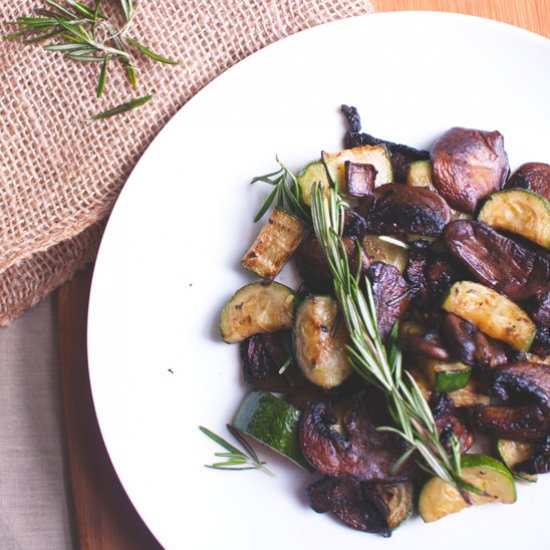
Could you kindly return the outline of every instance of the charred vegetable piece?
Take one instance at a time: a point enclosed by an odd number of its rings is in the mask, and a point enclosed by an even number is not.
[[[400,273],[404,273],[407,264],[408,256],[408,248],[383,239],[376,235],[367,234],[362,238],[361,245],[367,256],[372,263],[381,262],[391,265],[398,269]]]
[[[289,403],[276,397],[270,393],[261,391],[253,391],[245,397],[236,414],[233,422],[233,426],[248,435],[266,445],[281,455],[303,468],[310,470],[309,464],[305,461],[300,451],[298,435],[298,428],[301,412]]]
[[[400,483],[371,483],[362,485],[364,490],[380,511],[390,529],[393,530],[397,528],[410,518],[413,512],[413,500],[414,495],[412,482],[402,482]]]
[[[525,481],[534,482],[537,480],[537,476],[523,471],[515,467],[528,459],[534,454],[536,447],[534,443],[530,442],[521,442],[504,439],[499,439],[497,442],[497,451],[499,456],[503,462],[512,472],[517,478]]]
[[[291,333],[290,329],[271,333],[257,334],[250,337],[241,343],[240,351],[243,367],[243,374],[245,382],[252,385],[256,389],[274,392],[286,392],[298,386],[303,391],[307,383],[293,362],[292,352]]]
[[[300,244],[306,232],[306,226],[298,219],[285,211],[275,208],[253,243],[242,259],[243,266],[263,278],[274,279]]]
[[[536,478],[536,474],[548,473],[550,470],[550,436],[547,436],[537,444],[532,454],[516,467],[523,472],[525,476],[530,476]]]
[[[311,196],[314,183],[317,183],[323,186],[325,193],[327,192],[330,186],[330,182],[328,176],[325,166],[322,160],[318,160],[308,164],[301,173],[296,177],[296,181],[301,191],[301,196],[302,200],[306,205],[311,206]]]
[[[446,393],[433,392],[429,402],[441,441],[447,450],[451,453],[451,444],[450,439],[453,433],[457,437],[460,444],[461,452],[465,452],[474,444],[474,436],[467,425],[462,411],[456,410],[455,406],[450,396]]]
[[[509,470],[501,463],[490,457],[482,455],[466,454],[461,457],[462,466],[461,475],[468,482],[483,490],[485,494],[479,495],[472,493],[467,493],[471,504],[467,503],[463,497],[455,487],[447,483],[437,476],[433,478],[425,484],[421,491],[419,501],[419,513],[425,522],[435,521],[449,514],[458,512],[472,504],[476,505],[494,502],[510,504],[516,501],[516,492],[513,477]]]
[[[393,266],[380,262],[371,265],[368,271],[368,277],[371,283],[373,293],[375,301],[378,327],[382,340],[384,340],[390,332],[396,322],[404,317],[409,303],[408,285],[399,271]]]
[[[470,381],[463,387],[448,394],[451,398],[455,407],[460,408],[466,408],[473,407],[477,405],[485,405],[490,403],[490,397],[486,392],[484,386],[478,381],[470,378]]]
[[[538,324],[544,327],[550,328],[550,287],[540,292],[536,298],[533,307],[530,308],[529,312],[532,319]]]
[[[417,187],[424,187],[432,191],[438,192],[433,184],[433,166],[430,160],[422,160],[411,163],[408,168],[406,182],[408,186]]]
[[[365,197],[373,194],[376,175],[377,175],[377,170],[372,164],[358,163],[347,161],[344,163],[345,169],[345,187],[347,190],[347,194],[354,197]]]
[[[362,145],[377,145],[382,144],[386,147],[390,154],[395,177],[392,181],[405,182],[408,168],[411,163],[430,159],[430,154],[428,151],[420,150],[401,144],[377,138],[369,134],[361,132],[361,123],[359,114],[356,108],[352,106],[342,105],[341,109],[348,123],[349,129],[345,136],[344,141],[346,147],[354,147]]]
[[[337,479],[325,478],[308,487],[306,492],[314,511],[321,513],[331,512],[348,526],[358,530],[373,533],[380,533],[384,536],[389,536],[391,533],[387,522],[374,504],[367,496],[363,489],[364,484],[354,479]]]
[[[385,234],[401,236],[412,233],[421,235],[436,236],[440,235],[445,227],[451,220],[451,212],[445,201],[437,194],[425,188],[414,188],[400,184],[390,183],[377,188],[374,194],[375,200],[366,217],[368,231],[377,234]]]
[[[406,279],[410,285],[411,289],[411,293],[415,300],[415,305],[423,305],[428,299],[429,292],[428,283],[425,272],[427,266],[430,259],[431,251],[431,243],[424,239],[413,242],[410,246],[408,262],[405,274]]]
[[[550,355],[550,328],[539,326],[531,348],[531,351],[536,354],[544,356],[546,355]]]
[[[425,374],[428,381],[433,389],[438,392],[452,392],[464,387],[470,379],[472,367],[460,362],[445,362],[432,359],[418,357],[418,361]]]
[[[504,294],[513,300],[523,300],[535,296],[547,285],[550,278],[550,261],[543,256],[498,233],[486,224],[476,221],[455,221],[448,225],[444,232],[444,239],[447,246],[453,256],[463,263],[473,276],[485,285]]]
[[[508,362],[506,344],[497,340],[493,339],[478,331],[474,335],[474,341],[476,349],[474,356],[474,364],[480,367],[486,371],[489,371]]]
[[[442,332],[446,342],[450,349],[453,356],[458,360],[468,365],[473,365],[476,351],[474,336],[477,331],[476,326],[452,313],[446,313],[443,319],[442,326]]]
[[[452,258],[444,256],[440,256],[427,263],[425,270],[425,276],[431,296],[434,300],[440,300],[452,284],[457,281],[465,279],[463,270]]]
[[[550,201],[550,165],[544,163],[534,162],[530,162],[519,167],[509,179],[505,186],[507,188],[518,188],[530,190],[537,193]]]
[[[512,232],[522,236],[546,249],[550,249],[550,202],[540,195],[531,191],[520,189],[507,189],[491,195],[479,212],[478,219],[483,222],[496,228]]]
[[[347,207],[344,214],[344,220],[343,237],[353,237],[361,240],[364,235],[366,231],[366,222],[363,217],[354,210]]]
[[[528,351],[536,333],[536,327],[525,312],[513,302],[491,289],[480,284],[468,281],[462,281],[454,284],[444,299],[442,306],[445,311],[452,313],[472,323],[486,334],[496,339],[506,342],[519,351]]]
[[[300,275],[311,291],[318,293],[331,293],[333,290],[333,277],[324,252],[317,239],[313,238],[306,239],[296,254],[296,265]],[[365,276],[370,263],[367,255],[363,253],[359,254],[359,250],[357,240],[352,237],[343,237],[351,267],[355,271],[358,266],[359,258],[361,261],[361,275]]]
[[[398,340],[400,348],[406,350],[417,352],[429,358],[441,361],[446,361],[450,360],[450,355],[440,338],[438,333],[434,330],[428,330],[417,323],[410,321],[405,321],[399,325]]]
[[[296,295],[294,291],[288,287],[276,282],[259,282],[246,285],[237,291],[222,309],[220,320],[220,331],[223,339],[229,343],[238,343],[255,334],[271,332],[291,327],[292,325]]]
[[[347,193],[346,183],[345,162],[349,162],[372,165],[377,172],[374,183],[374,187],[393,181],[393,175],[390,157],[386,148],[382,145],[371,146],[367,145],[359,147],[355,147],[351,149],[346,149],[336,153],[332,153],[322,152],[322,158],[331,182],[342,193]]]
[[[531,441],[539,439],[550,433],[550,367],[545,365],[521,361],[500,367],[496,370],[491,387],[491,392],[504,402],[514,399],[524,404],[526,400],[530,403],[516,406],[482,406],[475,408],[472,420],[479,429],[502,438],[520,441]]]
[[[298,365],[306,378],[314,384],[324,388],[331,388],[342,384],[352,371],[345,348],[348,338],[347,332],[343,320],[338,318],[338,307],[336,302],[333,298],[326,296],[309,296],[301,303],[297,310],[293,330],[294,354]]]
[[[431,155],[433,164],[434,185],[451,207],[457,210],[468,213],[474,213],[481,200],[502,187],[509,172],[508,160],[504,148],[503,136],[497,131],[491,132],[457,127],[449,130],[440,137],[433,146]]]
[[[335,478],[353,477],[362,481],[405,481],[411,476],[411,469],[407,464],[398,472],[393,472],[393,466],[404,450],[402,443],[398,436],[377,430],[370,417],[364,396],[357,396],[344,408],[339,422],[332,412],[329,404],[325,402],[313,403],[302,415],[300,423],[300,436],[302,452],[309,463],[322,473]]]

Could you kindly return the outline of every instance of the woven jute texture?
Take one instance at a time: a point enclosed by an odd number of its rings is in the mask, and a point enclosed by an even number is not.
[[[131,90],[123,70],[111,70],[105,96],[97,101],[94,92],[100,67],[63,59],[60,55],[44,51],[40,46],[0,40],[0,324],[5,324],[67,280],[87,262],[93,260],[101,235],[103,224],[131,170],[147,146],[162,127],[189,99],[214,78],[240,60],[263,47],[295,32],[329,21],[368,13],[372,8],[367,0],[143,0],[132,27],[132,35],[155,51],[179,59],[180,65],[172,67],[144,58],[140,63],[138,91]],[[2,36],[14,30],[3,22],[31,13],[41,0],[0,0],[0,31]],[[155,99],[138,110],[106,120],[93,122],[90,115],[152,91]]]

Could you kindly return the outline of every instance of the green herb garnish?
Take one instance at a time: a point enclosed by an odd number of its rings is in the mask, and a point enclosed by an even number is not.
[[[98,81],[95,92],[97,97],[102,96],[107,82],[108,68],[113,63],[122,64],[131,85],[134,89],[137,85],[134,52],[139,53],[159,62],[175,65],[179,61],[172,60],[153,51],[129,35],[131,23],[137,12],[137,2],[130,0],[120,0],[120,6],[123,12],[126,22],[122,28],[116,29],[110,19],[102,10],[102,0],[96,0],[91,6],[71,0],[60,2],[53,0],[43,0],[44,7],[35,8],[33,16],[22,16],[8,23],[16,27],[16,31],[6,36],[8,40],[23,39],[25,43],[45,42],[44,50],[61,53],[63,57],[74,61],[98,63],[100,67]],[[122,113],[142,104],[151,99],[153,95],[148,95],[91,117],[96,120]]]
[[[148,95],[143,97],[135,99],[131,101],[117,106],[111,109],[102,112],[91,117],[94,120],[98,120],[107,118],[129,111],[150,101],[153,97],[152,95]]]
[[[198,427],[204,434],[224,448],[227,452],[216,452],[215,456],[226,460],[222,462],[217,462],[209,465],[205,465],[206,467],[220,470],[232,470],[236,471],[257,469],[274,478],[274,474],[265,466],[265,462],[260,460],[257,454],[238,429],[228,424],[227,429],[243,447],[244,451],[236,447],[218,435],[203,426]]]
[[[348,206],[335,189],[329,189],[328,196],[324,196],[323,188],[315,183],[312,195],[312,217],[315,234],[325,254],[332,273],[335,292],[342,316],[346,324],[351,343],[347,348],[349,361],[359,375],[386,393],[390,413],[397,427],[382,427],[378,429],[396,433],[411,446],[395,465],[396,470],[417,451],[422,458],[421,467],[457,487],[466,499],[465,490],[479,494],[483,492],[462,478],[460,467],[460,445],[455,435],[451,439],[451,453],[447,452],[441,443],[431,410],[415,381],[408,372],[402,370],[402,355],[397,346],[397,324],[393,328],[385,347],[382,341],[378,327],[374,297],[368,278],[361,279],[360,272],[352,273],[350,267],[346,248],[341,238],[344,221],[344,209]]]

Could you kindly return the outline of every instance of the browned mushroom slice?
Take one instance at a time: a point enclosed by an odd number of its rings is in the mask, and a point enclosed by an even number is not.
[[[425,188],[417,188],[395,183],[390,183],[381,186],[375,190],[374,195],[375,199],[366,216],[367,230],[372,233],[403,236],[409,234],[414,234],[430,236],[439,236],[445,227],[452,219],[452,214],[450,208],[440,195]]]
[[[448,225],[444,232],[444,239],[448,248],[455,258],[462,262],[474,277],[484,284],[506,295],[513,300],[522,300],[530,298],[536,295],[547,285],[550,278],[550,261],[545,257],[500,234],[490,227],[482,222],[466,220],[459,220]]]
[[[479,130],[455,127],[447,131],[437,140],[432,149],[432,155],[434,182],[435,186],[451,207],[463,212],[474,213],[480,201],[493,192],[501,188],[504,183],[509,172],[508,160],[504,148],[503,136],[497,131],[490,132]]]
[[[491,338],[478,330],[474,335],[475,348],[474,363],[486,371],[489,371],[508,362],[506,343]]]
[[[366,223],[364,218],[360,214],[349,208],[344,211],[344,220],[343,237],[354,237],[360,240],[364,235],[366,231]]]
[[[429,289],[425,271],[430,259],[431,251],[431,243],[424,239],[420,239],[411,243],[409,253],[408,261],[405,273],[405,277],[409,284],[411,295],[414,299],[414,305],[422,307],[429,304]]]
[[[474,435],[467,425],[464,415],[461,411],[457,411],[451,397],[446,393],[433,392],[429,402],[434,418],[437,429],[442,443],[448,451],[451,451],[451,437],[454,433],[460,444],[461,452],[465,452],[474,444]]]
[[[512,175],[504,187],[509,188],[519,188],[531,190],[543,196],[550,201],[550,165],[544,163],[534,162],[522,164]]]
[[[375,180],[377,172],[376,168],[372,164],[358,163],[347,161],[346,160],[344,164],[345,170],[346,190],[348,195],[355,197],[365,197],[373,194]]]
[[[296,265],[300,275],[310,290],[317,293],[331,293],[333,290],[333,278],[323,250],[317,239],[312,237],[308,239],[301,245],[296,254]],[[366,275],[369,264],[368,256],[359,250],[355,237],[343,237],[342,239],[346,247],[351,269],[356,272],[360,256],[362,267],[361,269],[362,275]]]
[[[435,259],[427,264],[425,270],[425,277],[432,297],[436,300],[443,297],[453,283],[465,279],[463,271],[456,261],[449,257],[442,256]]]
[[[537,444],[535,451],[528,459],[515,466],[516,470],[530,474],[541,474],[550,472],[550,436],[547,436]]]
[[[405,183],[408,166],[413,162],[421,160],[429,160],[430,156],[429,151],[415,149],[409,146],[377,138],[369,134],[361,132],[361,123],[359,114],[356,108],[352,106],[342,105],[341,109],[346,119],[349,128],[344,138],[344,144],[346,148],[350,148],[365,145],[385,145],[390,154],[394,173],[395,181]]]
[[[344,524],[358,530],[373,533],[380,533],[384,536],[389,536],[391,532],[386,521],[375,505],[369,500],[363,490],[362,483],[353,479],[337,479],[325,478],[308,487],[306,492],[313,510],[319,513],[333,512]]]
[[[394,463],[404,451],[402,441],[394,434],[377,430],[369,415],[364,396],[358,396],[351,401],[342,413],[339,425],[327,402],[312,403],[302,414],[299,431],[302,451],[308,462],[320,472],[335,478],[353,477],[363,481],[400,481],[408,479],[411,475],[411,468],[406,466],[399,472],[393,472]]]
[[[454,358],[468,365],[473,365],[476,348],[474,336],[477,331],[476,327],[471,323],[451,313],[446,313],[443,319],[442,326],[442,332],[446,342],[448,345]]]
[[[529,441],[540,439],[550,433],[550,366],[524,361],[521,361],[500,367],[496,370],[491,387],[491,392],[503,401],[518,400],[531,402],[520,406],[480,406],[475,409],[473,415],[473,421],[477,428],[502,438],[520,441]]]
[[[538,326],[534,341],[533,342],[530,349],[531,352],[540,355],[550,355],[550,328],[543,326]]]
[[[474,408],[472,415],[472,420],[475,428],[493,436],[520,441],[532,441],[537,440],[545,436],[550,430],[550,423],[548,422],[547,415],[540,406],[535,405],[518,407],[510,407],[486,405],[480,405]]]
[[[368,276],[371,283],[376,306],[378,326],[382,340],[384,340],[393,328],[395,322],[403,318],[406,312],[409,301],[409,289],[408,285],[398,269],[391,265],[380,262],[375,262],[368,270]]]
[[[548,287],[537,296],[534,304],[528,311],[533,320],[538,324],[546,328],[550,328],[550,287]]]
[[[451,358],[446,348],[445,348],[437,331],[433,329],[429,330],[414,322],[407,321],[400,324],[398,337],[399,345],[402,350],[408,350],[420,353],[427,357],[441,361],[447,361]]]

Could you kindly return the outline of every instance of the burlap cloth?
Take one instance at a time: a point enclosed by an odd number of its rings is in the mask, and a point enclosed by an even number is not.
[[[105,95],[98,102],[94,93],[100,67],[67,60],[38,46],[0,40],[0,324],[4,325],[70,278],[76,271],[94,259],[105,222],[124,183],[139,157],[165,123],[195,94],[216,76],[253,52],[290,34],[332,20],[368,13],[372,8],[367,0],[143,0],[131,34],[158,52],[179,59],[180,65],[172,67],[146,59],[140,61],[139,88],[135,93],[129,87],[123,70],[111,70]],[[107,108],[153,91],[156,99],[139,110],[100,122],[91,121],[90,116]],[[0,0],[0,31],[3,36],[14,30],[3,22],[30,13],[40,0]]]

